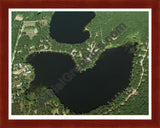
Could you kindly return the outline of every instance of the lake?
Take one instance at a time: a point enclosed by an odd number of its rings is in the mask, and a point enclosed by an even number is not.
[[[117,92],[121,91],[129,85],[132,65],[133,54],[129,54],[129,47],[124,47],[122,46],[117,48],[106,50],[100,57],[96,64],[93,68],[81,73],[77,72],[73,79],[66,82],[64,87],[62,87],[57,93],[55,89],[54,91],[54,86],[59,82],[66,72],[67,73],[75,67],[75,64],[71,56],[66,54],[47,52],[43,53],[35,53],[31,55],[27,58],[28,62],[34,67],[35,71],[35,75],[36,75],[34,80],[31,84],[31,89],[44,84],[47,88],[52,88],[53,90],[59,98],[62,104],[73,112],[78,113],[85,113],[91,110],[96,108],[101,105],[107,104],[107,101],[111,100]]]
[[[90,34],[89,35],[89,31],[85,30],[85,26],[95,17],[95,13],[93,12],[55,12],[53,16],[52,17],[50,24],[50,36],[57,41],[61,43],[68,43],[72,44],[81,43],[85,41],[85,40],[89,38]]]

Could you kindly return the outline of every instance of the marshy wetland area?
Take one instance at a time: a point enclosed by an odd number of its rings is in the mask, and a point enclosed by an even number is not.
[[[149,20],[149,12],[145,12],[113,11],[94,12],[92,11],[22,11],[12,11],[11,18],[12,44],[11,51],[12,85],[12,115],[148,115],[149,113],[149,61]]]

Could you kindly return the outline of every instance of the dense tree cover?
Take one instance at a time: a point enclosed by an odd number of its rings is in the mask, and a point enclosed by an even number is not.
[[[12,53],[13,51],[14,50],[18,35],[20,32],[20,30],[23,24],[22,21],[16,21],[15,18],[17,14],[16,12],[11,14],[13,15],[11,16],[12,20],[11,29],[12,35],[11,40],[12,38]]]

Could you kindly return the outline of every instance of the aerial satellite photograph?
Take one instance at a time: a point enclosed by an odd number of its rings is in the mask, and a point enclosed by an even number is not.
[[[149,62],[150,58],[149,54],[150,49],[149,44],[149,11],[108,11],[74,10],[70,11],[64,10],[31,10],[11,10],[11,41],[10,45],[11,57],[10,63],[11,73],[11,114],[14,115],[149,115]]]

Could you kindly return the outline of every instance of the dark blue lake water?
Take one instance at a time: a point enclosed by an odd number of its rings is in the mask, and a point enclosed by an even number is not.
[[[83,113],[88,112],[93,109],[101,105],[107,104],[107,101],[110,101],[114,96],[118,92],[122,90],[128,86],[130,81],[130,72],[132,68],[132,62],[133,54],[129,53],[130,47],[122,46],[117,48],[111,49],[104,52],[96,63],[96,64],[92,69],[88,69],[87,71],[82,73],[76,72],[72,78],[72,80],[68,80],[64,82],[62,78],[64,74],[69,72],[76,66],[71,56],[64,54],[47,52],[43,53],[35,53],[31,55],[26,60],[34,67],[35,71],[35,78],[33,82],[32,80],[31,87],[33,89],[41,85],[53,89],[53,90],[59,98],[62,104],[67,107],[72,111],[76,113]],[[84,31],[84,27],[95,17],[95,13],[91,12],[77,12],[75,15],[75,12],[56,12],[53,16],[51,21],[50,32],[51,37],[57,41],[61,43],[70,43],[68,44],[80,43],[84,41],[89,37],[89,31]],[[57,83],[61,83],[61,85],[57,86]],[[58,92],[57,88],[61,88]]]
[[[79,113],[89,112],[91,110],[101,105],[105,104],[113,98],[115,94],[125,88],[129,85],[130,77],[130,72],[132,68],[132,55],[127,52],[125,47],[118,47],[120,48],[112,49],[108,50],[102,54],[100,58],[96,63],[95,67],[89,69],[85,72],[81,73],[76,73],[72,80],[66,81],[62,79],[65,73],[69,73],[75,66],[75,64],[71,56],[57,53],[53,53],[49,52],[47,53],[33,54],[29,56],[29,61],[31,65],[35,68],[35,72],[36,76],[34,81],[32,83],[32,87],[41,86],[39,85],[44,85],[49,88],[52,88],[63,104],[74,112]],[[62,83],[63,87],[57,92],[54,90],[57,83]],[[63,86],[63,81],[65,83]]]

